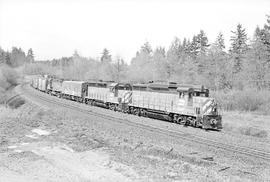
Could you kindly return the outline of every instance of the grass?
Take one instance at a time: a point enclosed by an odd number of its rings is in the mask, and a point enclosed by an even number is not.
[[[270,120],[270,116],[266,115],[262,115],[249,112],[230,111],[228,112],[224,112],[223,115],[223,129],[226,131],[230,131],[241,134],[260,138],[266,138],[269,136],[270,130],[269,122]]]
[[[266,138],[269,136],[270,128],[269,124],[270,120],[270,90],[263,90],[247,89],[245,90],[236,90],[224,91],[212,92],[211,96],[215,98],[223,113],[223,128],[227,131],[231,131],[245,135],[252,136],[260,138]]]

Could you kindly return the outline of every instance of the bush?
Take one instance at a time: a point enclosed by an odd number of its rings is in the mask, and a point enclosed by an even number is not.
[[[3,104],[6,100],[8,96],[9,92],[8,91],[11,87],[15,86],[19,83],[18,82],[19,77],[16,71],[8,66],[4,65],[0,67],[0,104]]]
[[[223,110],[230,111],[234,110],[243,111],[258,111],[270,114],[270,104],[269,106],[270,100],[270,91],[265,90],[259,91],[253,89],[249,89],[241,91],[237,90],[223,91],[213,92],[211,93],[212,97],[214,97]]]
[[[19,77],[16,71],[8,66],[1,66],[0,69],[0,87],[5,90],[9,89],[12,86],[16,86],[18,83],[18,79]]]

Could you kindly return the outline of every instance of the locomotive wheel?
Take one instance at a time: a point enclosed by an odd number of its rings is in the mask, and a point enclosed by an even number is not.
[[[110,104],[109,107],[110,110],[114,110],[114,105]]]
[[[140,115],[144,117],[147,117],[147,114],[145,110],[141,110]]]
[[[180,116],[179,116],[176,121],[177,124],[183,124],[183,118]]]
[[[139,116],[140,114],[140,113],[139,109],[135,108],[134,111],[134,115],[135,115]]]

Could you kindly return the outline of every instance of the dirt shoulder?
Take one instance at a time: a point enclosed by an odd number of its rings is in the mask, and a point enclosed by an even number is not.
[[[64,118],[58,115],[50,114],[50,111],[45,111],[33,105],[27,103],[17,110],[14,110],[1,107],[1,116],[0,131],[1,135],[0,150],[0,181],[32,181],[133,181],[133,176],[137,174],[129,167],[111,160],[108,153],[102,150],[96,149],[100,144],[93,140],[87,139],[76,132],[70,133],[73,129],[59,131]],[[72,126],[66,125],[66,129]]]

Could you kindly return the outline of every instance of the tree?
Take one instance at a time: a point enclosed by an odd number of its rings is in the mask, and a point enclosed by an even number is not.
[[[31,47],[28,51],[26,58],[27,62],[29,63],[33,63],[34,61],[34,56],[32,48]]]
[[[243,60],[246,53],[248,49],[247,40],[247,35],[244,28],[243,29],[241,24],[238,24],[237,27],[236,31],[232,31],[233,35],[231,37],[231,47],[229,51],[231,54],[233,62],[233,69],[234,73],[238,73],[242,70]]]
[[[72,56],[73,58],[77,58],[80,57],[80,56],[77,50],[75,50]]]
[[[147,43],[146,41],[142,47],[141,45],[141,52],[148,54],[151,54],[152,53],[152,49],[150,44],[147,40]]]
[[[118,82],[123,81],[127,70],[127,64],[124,62],[123,57],[122,59],[119,55],[118,57],[117,55],[115,63],[113,64],[115,72],[116,72],[114,76],[113,76],[116,81]]]
[[[263,30],[258,27],[256,28],[251,46],[251,48],[248,52],[248,56],[249,58],[246,63],[245,66],[245,79],[253,84],[249,84],[259,89],[262,89],[267,87],[270,86],[267,82],[270,78],[270,49],[269,44],[270,40],[267,34],[269,34],[269,31],[267,30],[267,26],[264,26]]]
[[[103,53],[102,51],[101,62],[111,62],[112,61],[111,56],[108,50],[109,49],[104,48]]]
[[[205,69],[204,76],[206,77],[207,83],[206,83],[209,88],[212,88],[216,90],[228,88],[231,88],[230,78],[231,72],[230,65],[228,61],[228,57],[226,52],[224,51],[225,47],[223,35],[222,33],[219,33],[215,41],[210,47],[205,64],[207,69]]]
[[[150,44],[148,43],[150,42],[146,42],[141,47],[140,51],[137,52],[135,57],[133,59],[132,57],[131,63],[128,70],[129,79],[132,81],[147,82],[151,80],[153,80],[153,74],[154,70],[153,63],[152,49]]]
[[[213,43],[213,47],[216,49],[218,50],[216,51],[224,51],[225,47],[225,43],[223,34],[220,32],[217,37],[216,41]]]
[[[6,63],[6,53],[0,46],[0,65]]]
[[[192,41],[190,46],[190,50],[191,56],[194,58],[198,58],[196,57],[200,55],[204,55],[208,52],[207,51],[208,46],[209,48],[208,39],[204,31],[202,30],[201,29],[199,34],[193,36]]]
[[[12,50],[9,57],[9,60],[7,60],[7,64],[8,64],[13,67],[17,67],[23,65],[26,61],[26,57],[24,52],[21,48],[13,47],[12,46]]]
[[[202,30],[200,30],[200,32],[197,36],[198,46],[198,50],[200,54],[205,54],[207,51],[208,46],[209,48],[208,39],[204,31]]]
[[[154,52],[153,56],[154,66],[154,72],[153,79],[157,81],[157,80],[164,81],[169,79],[168,72],[168,64],[166,58],[166,53],[165,48],[161,47],[158,47]]]
[[[175,75],[177,67],[178,63],[179,65],[180,59],[181,57],[184,52],[184,50],[181,44],[181,43],[180,39],[176,37],[172,42],[167,52],[167,66],[166,64],[167,69],[167,73],[168,79],[172,77]]]

